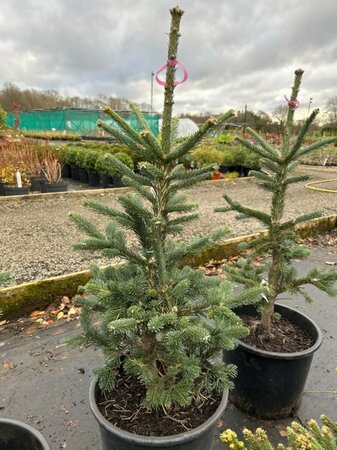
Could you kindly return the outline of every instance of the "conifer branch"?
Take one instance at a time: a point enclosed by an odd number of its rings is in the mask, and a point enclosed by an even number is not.
[[[264,150],[265,150],[275,158],[275,160],[279,160],[281,156],[280,151],[276,148],[275,148],[266,141],[256,132],[251,128],[249,126],[246,130],[246,132],[255,138]]]
[[[226,122],[229,118],[234,116],[235,114],[233,110],[229,110],[229,111],[222,115],[218,119],[213,118],[209,118],[196,132],[189,137],[181,144],[175,148],[171,150],[167,157],[167,161],[172,161],[180,158],[189,152],[193,148],[212,130],[220,126]]]
[[[265,213],[246,207],[240,204],[239,202],[235,201],[225,194],[223,197],[224,198],[231,208],[231,210],[236,211],[248,217],[253,217],[257,219],[263,223],[269,225],[271,224],[271,220],[270,216]],[[216,213],[218,210],[216,207],[215,209]]]
[[[304,71],[301,69],[297,69],[295,72],[295,77],[290,100],[288,104],[288,110],[286,122],[285,126],[285,130],[283,142],[283,156],[286,156],[289,152],[289,145],[291,134],[293,130],[293,120],[295,109],[293,105],[297,100],[302,78]]]
[[[262,147],[260,147],[238,136],[237,138],[236,136],[236,141],[240,142],[241,144],[250,150],[257,154],[263,158],[269,159],[269,158],[276,163],[280,162],[279,161],[279,158],[270,153]]]
[[[305,147],[302,147],[296,151],[294,157],[298,158],[317,149],[337,141],[337,136],[333,137],[331,137],[317,142]]]
[[[166,71],[166,79],[164,99],[164,107],[162,129],[162,147],[164,155],[168,155],[170,151],[171,143],[172,110],[174,102],[174,87],[175,67],[169,64]],[[177,53],[180,34],[179,35],[179,30],[181,18],[184,13],[178,6],[170,10],[172,20],[171,22],[170,35],[167,61],[177,60]]]
[[[142,146],[144,143],[141,137],[135,129],[116,112],[111,109],[110,107],[104,109],[104,112],[109,115],[114,122],[116,122],[119,127],[125,132],[126,136]],[[100,120],[98,126],[101,126],[102,122]]]
[[[315,109],[305,121],[304,125],[301,128],[296,139],[296,140],[286,157],[287,160],[290,161],[297,151],[301,146],[308,131],[310,126],[315,119],[319,112],[319,109]]]
[[[308,213],[300,216],[295,219],[290,220],[280,225],[280,230],[284,230],[289,228],[293,228],[297,224],[306,222],[317,218],[322,217],[322,212],[316,212]]]
[[[144,147],[140,145],[133,139],[124,134],[117,129],[104,123],[103,121],[99,120],[96,125],[106,131],[116,139],[120,144],[125,145],[132,149],[139,157],[144,157],[146,154]],[[144,143],[141,144],[144,145]]]

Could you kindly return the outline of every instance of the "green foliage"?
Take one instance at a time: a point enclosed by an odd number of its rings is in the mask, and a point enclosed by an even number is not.
[[[57,159],[61,162],[59,163],[64,164],[66,159],[67,148],[68,147],[64,145],[56,149],[56,151]]]
[[[108,166],[105,156],[106,155],[102,152],[101,151],[96,160],[95,167],[95,171],[101,174],[108,175],[109,173],[109,164]]]
[[[254,218],[261,222],[269,231],[267,236],[250,242],[246,247],[252,251],[246,262],[228,268],[231,279],[241,283],[250,288],[261,283],[263,278],[267,278],[268,293],[261,299],[258,309],[261,313],[261,322],[258,328],[263,338],[272,339],[272,320],[275,302],[280,294],[287,292],[309,298],[303,287],[307,284],[313,284],[330,295],[337,295],[333,285],[337,279],[337,271],[325,271],[317,270],[303,277],[298,277],[297,272],[290,261],[306,257],[308,252],[303,246],[297,243],[294,227],[298,224],[321,215],[318,211],[304,215],[288,221],[284,219],[285,207],[289,185],[307,180],[308,176],[295,176],[294,172],[299,162],[300,157],[337,140],[336,137],[319,141],[307,146],[303,144],[308,128],[315,118],[319,111],[315,109],[305,123],[296,138],[292,139],[293,121],[294,111],[291,103],[288,107],[288,112],[282,146],[273,145],[266,141],[252,129],[248,128],[247,132],[254,138],[255,143],[238,137],[239,142],[258,157],[262,168],[261,172],[253,171],[249,173],[255,177],[262,188],[270,192],[271,198],[270,208],[268,213],[245,206],[224,194],[227,207],[215,209],[220,212],[234,211],[238,213],[240,218]],[[291,101],[296,101],[300,86],[303,70],[297,70],[291,96]],[[268,276],[264,276],[260,269],[256,269],[252,264],[253,259],[258,256],[266,259],[265,268]]]
[[[248,149],[241,145],[222,145],[217,148],[223,153],[222,165],[227,166],[239,166],[246,167],[252,169],[259,169],[259,157],[253,151]]]
[[[222,154],[222,160],[221,164],[225,166],[235,166],[237,161],[235,155],[235,147],[233,146],[225,145],[221,145],[220,150]]]
[[[254,433],[246,428],[243,429],[244,441],[240,440],[235,432],[229,429],[225,430],[220,436],[221,441],[225,443],[232,450],[337,450],[337,423],[334,423],[327,417],[322,414],[321,418],[323,425],[321,428],[316,421],[312,419],[308,421],[307,428],[297,422],[292,422],[291,426],[287,426],[287,448],[283,444],[273,445],[270,441],[266,432],[261,428],[257,428]]]
[[[75,164],[78,168],[83,169],[85,169],[84,164],[84,160],[86,153],[83,149],[79,149],[76,154],[75,159]]]
[[[216,138],[216,142],[220,144],[230,144],[234,142],[235,141],[235,137],[232,133],[228,132],[220,134]]]
[[[87,170],[89,172],[95,172],[96,170],[96,163],[97,159],[99,156],[99,152],[95,150],[86,150],[85,153],[83,161],[83,168]]]
[[[81,150],[81,148],[79,148],[70,146],[66,148],[64,159],[65,164],[67,164],[71,166],[75,166],[76,165],[77,155]]]
[[[190,156],[191,160],[192,160],[196,163],[197,167],[205,167],[213,165],[216,170],[222,162],[223,158],[222,152],[211,146],[204,145],[197,148],[191,152]]]
[[[9,280],[10,276],[11,275],[7,272],[0,272],[0,286],[4,283]]]
[[[23,130],[25,131],[20,130],[20,134],[21,134],[26,137],[30,138],[48,140],[62,140],[79,141],[81,140],[81,136],[71,132],[67,131],[68,132],[60,131],[51,131],[45,130],[45,131]]]
[[[0,128],[4,128],[6,127],[7,119],[7,112],[3,109],[0,106]]]
[[[134,164],[132,158],[127,154],[122,152],[114,153],[114,157],[124,164],[125,165],[130,169],[133,170],[134,168]],[[109,170],[109,175],[113,176],[114,177],[118,177],[122,176],[122,173],[112,165],[112,166]]]
[[[225,234],[224,229],[188,243],[173,238],[182,234],[184,224],[195,219],[194,205],[189,205],[179,191],[184,188],[192,188],[200,181],[208,178],[213,171],[213,167],[204,167],[188,173],[181,164],[176,165],[176,157],[183,157],[210,132],[232,115],[232,110],[218,120],[209,120],[206,126],[182,142],[175,141],[172,114],[175,69],[171,66],[167,68],[163,120],[162,137],[159,141],[149,128],[138,110],[132,106],[141,131],[137,132],[115,112],[109,109],[105,110],[120,128],[110,127],[100,121],[98,125],[111,133],[119,143],[129,145],[141,161],[142,174],[135,173],[116,155],[107,154],[96,161],[103,161],[103,167],[110,166],[122,174],[124,183],[132,187],[134,192],[118,196],[121,210],[87,199],[84,206],[107,218],[105,230],[101,231],[89,220],[75,213],[70,215],[80,229],[87,234],[87,239],[76,245],[77,249],[84,251],[100,251],[103,255],[124,261],[124,264],[101,270],[94,266],[92,278],[85,287],[86,296],[82,300],[83,305],[81,319],[83,334],[75,342],[92,344],[103,349],[106,364],[97,371],[102,390],[113,388],[117,371],[121,370],[138,378],[145,388],[144,404],[149,408],[168,408],[189,404],[193,398],[198,401],[210,394],[231,387],[235,368],[222,362],[219,356],[223,348],[234,349],[237,339],[247,334],[242,322],[230,309],[247,301],[247,295],[237,299],[232,293],[229,282],[205,276],[202,272],[179,266],[180,259],[187,254],[198,253],[211,246]],[[168,57],[176,59],[181,11],[178,7],[171,9],[172,19]],[[125,230],[133,235],[134,246],[129,246]],[[251,290],[251,298],[259,299],[260,290]]]

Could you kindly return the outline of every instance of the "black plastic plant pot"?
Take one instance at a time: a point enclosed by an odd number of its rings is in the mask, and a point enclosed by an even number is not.
[[[122,181],[121,177],[112,177],[113,179],[113,186],[116,187],[126,187],[126,186]]]
[[[227,390],[223,395],[219,406],[212,416],[205,422],[196,428],[186,432],[175,435],[162,437],[137,435],[123,430],[113,425],[103,417],[97,406],[96,400],[99,389],[97,382],[97,378],[94,378],[90,386],[89,398],[90,406],[94,416],[98,423],[101,436],[103,450],[159,450],[164,448],[172,450],[211,450],[218,438],[218,434],[215,427],[218,420],[222,415],[226,407],[228,395]]]
[[[3,191],[5,196],[12,196],[25,195],[29,194],[29,188],[27,187],[21,187],[21,188],[13,186],[4,185],[3,187]]]
[[[34,176],[30,178],[31,183],[30,188],[31,191],[41,191],[41,184],[42,184],[46,181],[45,177],[38,176]]]
[[[5,186],[8,186],[8,183],[6,183],[0,182],[0,195],[4,196],[5,194],[5,189],[4,191]]]
[[[71,178],[71,168],[69,164],[64,164],[62,168],[62,178]]]
[[[223,174],[230,172],[229,171],[228,166],[220,165],[219,167],[219,171]]]
[[[240,172],[240,176],[245,177],[247,177],[249,173],[249,172],[251,169],[247,167],[242,166]]]
[[[83,183],[88,183],[88,174],[86,170],[84,169],[79,169],[79,174],[80,182]]]
[[[302,395],[314,353],[318,350],[322,341],[321,331],[311,319],[299,311],[284,305],[276,305],[275,310],[290,322],[299,326],[312,337],[314,344],[307,350],[291,353],[278,353],[261,350],[239,341],[238,346],[234,351],[224,351],[224,362],[236,364],[239,373],[235,379],[235,387],[230,393],[230,400],[243,411],[253,416],[266,419],[277,419],[293,415],[299,407]],[[242,307],[235,312],[239,315],[253,313],[253,307]]]
[[[68,184],[66,183],[50,183],[46,182],[42,185],[41,186],[41,192],[46,193],[64,192],[68,190]]]
[[[110,176],[109,175],[101,174],[100,177],[101,183],[103,187],[103,188],[112,187],[113,187],[113,178]]]
[[[78,181],[80,180],[79,170],[78,167],[74,166],[71,166],[71,176],[73,180]]]
[[[39,432],[32,427],[28,425],[18,421],[10,419],[4,419],[0,418],[0,450],[51,450],[47,442],[40,432]]]
[[[88,185],[92,187],[98,186],[100,183],[100,178],[98,173],[94,172],[88,172]]]

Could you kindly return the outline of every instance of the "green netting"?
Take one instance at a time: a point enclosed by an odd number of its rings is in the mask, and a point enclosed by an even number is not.
[[[97,120],[101,119],[110,125],[114,125],[110,118],[100,110],[87,110],[63,109],[61,110],[36,110],[20,112],[19,117],[19,130],[25,130],[44,131],[48,130],[63,131],[70,131],[82,135],[97,134],[99,130],[96,125]],[[156,136],[159,132],[159,118],[158,114],[148,114],[144,113],[145,118]],[[136,130],[140,130],[136,120],[133,114],[129,114],[125,118]],[[13,113],[7,114],[7,125],[13,128],[15,119]]]

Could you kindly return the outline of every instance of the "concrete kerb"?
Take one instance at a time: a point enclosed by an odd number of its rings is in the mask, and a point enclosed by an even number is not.
[[[79,286],[84,284],[90,279],[91,275],[89,270],[72,273],[10,287],[0,290],[0,308],[3,312],[3,318],[15,318],[38,308],[43,308],[56,299],[65,296],[71,296],[75,295]],[[184,257],[180,265],[188,265],[192,267],[197,267],[211,260],[219,260],[236,255],[240,252],[240,244],[244,243],[265,235],[268,231],[261,231],[261,232],[229,239],[205,251],[201,255]],[[303,223],[296,227],[296,231],[302,238],[324,233],[332,230],[337,227],[337,215],[330,215]]]
[[[123,187],[121,188],[110,188],[94,189],[73,191],[69,191],[50,193],[41,193],[29,195],[11,196],[0,196],[0,202],[17,201],[25,201],[34,200],[55,198],[72,197],[80,197],[95,196],[113,193],[117,193],[115,194],[126,192],[131,190],[127,187]]]

